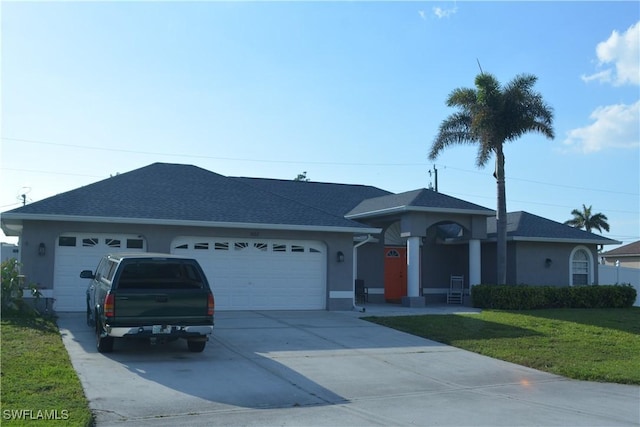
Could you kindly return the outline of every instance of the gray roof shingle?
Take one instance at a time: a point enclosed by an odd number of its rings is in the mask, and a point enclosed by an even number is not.
[[[465,212],[474,213],[482,215],[493,215],[494,211],[490,209],[428,189],[419,189],[411,191],[397,194],[391,194],[378,197],[372,199],[364,200],[347,214],[347,218],[362,218],[367,217],[412,210],[417,211],[423,211],[459,213]]]
[[[315,227],[366,228],[363,224],[349,220],[338,214],[276,194],[242,180],[226,177],[195,166],[177,164],[155,163],[148,166],[125,173],[6,212],[2,215],[12,217],[17,214],[112,218],[233,223],[268,224]]]
[[[487,220],[488,237],[495,239],[496,227],[493,210],[427,189],[422,189],[396,194],[370,186],[238,177],[226,177],[192,165],[155,163],[148,166],[125,173],[2,213],[2,222],[26,219],[104,220],[109,219],[126,221],[135,220],[172,223],[191,223],[278,226],[303,229],[372,232],[370,227],[354,220],[405,211],[468,213],[491,216]],[[603,244],[619,244],[619,242],[525,212],[508,213],[508,238],[515,240],[564,241]]]
[[[305,205],[316,208],[335,215],[344,216],[363,200],[393,194],[387,191],[372,186],[341,184],[287,180],[256,178],[237,177],[233,179],[264,191],[276,194],[290,200],[294,200]]]
[[[602,244],[616,244],[617,241],[560,223],[523,211],[507,213],[507,238],[514,240],[564,241],[565,242],[576,242]],[[496,239],[496,217],[491,217],[487,219],[487,233],[489,239]]]

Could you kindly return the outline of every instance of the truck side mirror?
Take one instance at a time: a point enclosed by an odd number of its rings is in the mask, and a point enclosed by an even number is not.
[[[91,270],[84,270],[80,272],[80,278],[89,279],[94,279],[95,277],[95,276]]]

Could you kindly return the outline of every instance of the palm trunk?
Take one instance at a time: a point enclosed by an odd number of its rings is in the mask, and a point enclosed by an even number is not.
[[[502,143],[496,147],[496,171],[497,189],[497,211],[496,215],[497,237],[497,284],[502,285],[506,284],[507,271],[507,246],[506,242],[507,232],[507,219],[506,200],[505,177],[504,164],[505,160]]]

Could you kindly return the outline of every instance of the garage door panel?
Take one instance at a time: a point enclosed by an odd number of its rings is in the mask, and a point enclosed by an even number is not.
[[[146,251],[146,243],[140,237],[133,235],[125,235],[98,233],[66,233],[58,237],[55,250],[54,273],[54,310],[59,311],[84,311],[86,307],[86,298],[85,293],[88,281],[79,277],[80,270],[95,270],[102,256],[108,253],[137,252]]]
[[[172,253],[195,257],[201,264],[211,284],[216,300],[216,308],[220,310],[276,309],[324,309],[326,305],[326,258],[323,243],[312,241],[287,241],[281,240],[183,237],[175,240],[172,248]]]

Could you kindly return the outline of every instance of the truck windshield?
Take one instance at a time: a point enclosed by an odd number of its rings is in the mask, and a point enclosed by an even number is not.
[[[118,283],[118,288],[125,289],[158,289],[203,288],[204,284],[199,270],[194,263],[181,260],[131,260],[126,262],[121,271]]]

